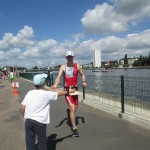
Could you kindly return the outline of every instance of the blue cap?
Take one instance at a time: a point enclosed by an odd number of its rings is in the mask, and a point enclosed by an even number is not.
[[[48,75],[46,74],[39,74],[35,75],[33,79],[34,85],[39,85],[39,86],[43,84],[45,82]]]

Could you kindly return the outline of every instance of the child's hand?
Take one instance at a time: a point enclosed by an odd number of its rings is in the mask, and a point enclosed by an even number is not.
[[[69,89],[69,93],[74,93],[76,90],[77,89]]]
[[[49,90],[53,92],[56,90],[57,86],[53,85],[54,86],[51,86]]]

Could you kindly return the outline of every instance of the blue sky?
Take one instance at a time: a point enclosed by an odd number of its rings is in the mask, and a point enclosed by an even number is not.
[[[150,0],[62,0],[0,0],[0,66],[12,65],[19,66],[24,66],[30,68],[34,66],[53,66],[65,63],[65,52],[68,50],[73,50],[75,54],[75,61],[81,64],[92,62],[92,54],[95,49],[100,49],[102,54],[102,60],[118,60],[124,57],[125,54],[128,54],[128,57],[132,57],[141,55],[146,56],[149,54],[150,48],[150,41],[149,43],[150,35]]]
[[[1,17],[0,21],[1,27],[0,34],[1,38],[5,32],[10,32],[14,34],[15,34],[22,28],[26,25],[27,25],[33,28],[36,35],[35,39],[40,40],[44,39],[53,38],[59,41],[63,41],[67,38],[70,38],[72,35],[83,32],[82,26],[80,20],[82,17],[85,11],[89,9],[93,9],[94,8],[96,4],[103,2],[104,1],[98,0],[85,0],[87,1],[79,0],[46,0],[0,0],[0,11]]]

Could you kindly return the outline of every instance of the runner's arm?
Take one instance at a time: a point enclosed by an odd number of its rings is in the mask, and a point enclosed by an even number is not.
[[[55,83],[54,84],[50,89],[51,91],[55,91],[61,79],[63,72],[65,66],[63,65],[62,65],[59,70],[59,72],[57,78],[55,79]]]

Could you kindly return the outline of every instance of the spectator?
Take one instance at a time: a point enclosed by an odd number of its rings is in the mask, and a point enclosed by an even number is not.
[[[47,76],[47,74],[39,74],[34,76],[33,81],[36,88],[35,90],[32,90],[28,92],[21,104],[21,108],[24,118],[25,122],[25,126],[26,146],[26,150],[34,150],[36,149],[35,140],[36,134],[38,138],[38,150],[47,150],[46,131],[46,124],[49,124],[50,122],[50,118],[49,114],[50,110],[50,101],[55,100],[57,100],[57,97],[60,96],[67,94],[69,94],[69,92],[75,92],[75,90],[73,89],[68,90],[70,91],[61,91],[57,92],[47,91],[44,90],[45,83]]]

